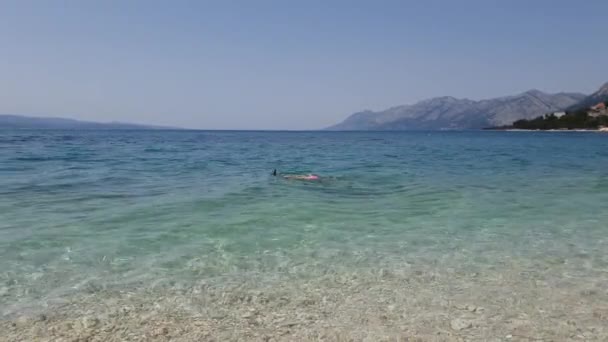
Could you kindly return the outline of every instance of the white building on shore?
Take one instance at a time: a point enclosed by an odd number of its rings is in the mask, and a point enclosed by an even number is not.
[[[556,112],[552,113],[555,117],[559,118],[567,114],[565,113],[567,112],[563,112],[563,111],[561,112]]]

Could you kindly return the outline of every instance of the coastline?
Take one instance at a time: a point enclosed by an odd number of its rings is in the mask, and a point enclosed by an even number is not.
[[[608,132],[608,130],[602,129],[566,129],[568,130],[560,129],[550,129],[546,130],[534,129],[506,129],[506,131],[524,131],[537,132],[541,131],[546,132],[585,132],[600,133],[604,133]]]
[[[567,340],[604,341],[608,338],[608,302],[603,284],[608,280],[604,274],[594,280],[566,277],[571,266],[554,262],[543,270],[531,272],[527,260],[511,260],[502,267],[472,270],[450,264],[435,267],[384,265],[366,269],[323,271],[312,276],[297,272],[269,278],[257,276],[214,283],[203,280],[188,286],[167,283],[150,288],[100,289],[78,294],[30,313],[0,321],[1,341],[307,341],[500,341]]]
[[[541,129],[527,129],[507,128],[488,128],[483,130],[495,131],[499,131],[520,132],[581,132],[604,133],[608,133],[608,128],[592,129],[549,129],[545,130]]]

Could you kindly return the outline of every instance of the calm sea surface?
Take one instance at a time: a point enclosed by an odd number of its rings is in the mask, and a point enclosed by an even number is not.
[[[0,131],[0,315],[5,315],[99,288],[153,287],[168,284],[185,287],[195,281],[236,282],[245,278],[269,279],[289,272],[303,278],[331,271],[383,267],[389,269],[408,267],[456,269],[471,272],[495,271],[514,263],[531,273],[559,266],[559,279],[595,279],[608,273],[608,135],[591,133],[517,132],[364,132],[358,133],[308,132],[107,131]],[[323,177],[321,182],[288,181],[269,175],[274,168],[283,173],[317,173]]]

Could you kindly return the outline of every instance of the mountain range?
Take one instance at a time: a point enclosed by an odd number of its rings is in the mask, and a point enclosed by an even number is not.
[[[578,93],[562,93],[550,94],[537,90],[532,90],[516,95],[476,101],[468,99],[460,99],[449,96],[439,97],[421,101],[411,105],[403,105],[376,112],[368,110],[352,114],[342,122],[327,128],[329,130],[430,130],[453,129],[478,129],[499,126],[510,125],[515,121],[521,119],[531,119],[547,113],[566,110],[580,106],[586,106],[586,102],[594,104],[601,101],[604,97],[608,98],[608,82],[600,90],[589,96]]]
[[[581,101],[576,104],[569,107],[568,110],[573,111],[588,108],[597,104],[601,102],[608,102],[608,83],[605,83],[601,88]]]
[[[0,115],[0,129],[67,129],[65,130],[76,129],[88,130],[97,129],[126,129],[130,130],[151,129],[166,129],[170,127],[152,126],[117,122],[103,123],[83,121],[61,118],[50,118],[34,117],[15,115]]]
[[[327,130],[411,130],[479,129],[491,127],[508,126],[521,119],[532,119],[547,113],[561,111],[573,111],[592,106],[600,102],[608,102],[608,82],[598,90],[589,96],[578,93],[563,93],[550,94],[537,90],[532,90],[516,95],[476,101],[468,99],[460,99],[449,96],[438,97],[421,101],[411,105],[403,105],[376,112],[368,110],[352,114],[340,123],[327,128]],[[133,130],[150,129],[174,129],[170,127],[165,127],[116,122],[105,123],[82,121],[71,119],[34,117],[15,115],[0,115],[0,129],[129,129]]]

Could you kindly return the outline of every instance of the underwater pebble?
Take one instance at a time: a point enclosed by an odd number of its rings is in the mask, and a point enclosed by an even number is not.
[[[460,319],[454,319],[450,322],[450,326],[453,330],[458,331],[459,331],[473,327],[472,326],[472,322],[466,320]]]
[[[84,317],[81,322],[82,326],[86,329],[94,328],[100,323],[99,319],[98,319],[94,317]]]

